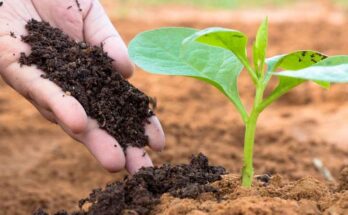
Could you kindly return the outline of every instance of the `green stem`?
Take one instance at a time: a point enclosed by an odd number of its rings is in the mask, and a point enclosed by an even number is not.
[[[248,62],[243,62],[242,60],[242,62],[244,65],[247,71],[251,77],[254,84],[257,84],[258,80],[258,78],[255,72],[249,64]]]
[[[257,86],[255,99],[252,111],[246,123],[245,131],[244,148],[244,155],[242,175],[242,186],[247,188],[251,188],[254,173],[253,166],[253,150],[255,139],[255,134],[257,122],[260,113],[258,107],[262,102],[264,90],[264,86],[263,86],[260,81]]]
[[[240,61],[245,67],[252,80],[255,85],[258,83],[258,78],[255,71],[253,69],[250,65],[248,61],[247,62],[246,57],[242,57],[238,55],[237,56]]]
[[[236,105],[236,108],[241,115],[242,120],[245,124],[247,122],[248,118],[248,114],[243,105]]]
[[[257,108],[258,108],[258,112],[261,112],[275,101],[288,92],[295,87],[299,85],[300,84],[297,83],[290,85],[283,88],[279,90],[277,89],[274,90],[274,93],[273,93],[267,97],[264,101],[259,104]]]
[[[253,114],[255,115],[251,115],[246,125],[245,131],[244,148],[244,161],[242,173],[242,186],[247,188],[251,187],[254,173],[253,164],[253,148],[254,144],[256,127],[257,119],[257,115]]]

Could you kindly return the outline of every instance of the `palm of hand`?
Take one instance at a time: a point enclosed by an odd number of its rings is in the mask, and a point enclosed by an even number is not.
[[[126,167],[129,172],[133,173],[143,166],[151,166],[152,162],[148,155],[143,156],[143,149],[133,148],[128,148],[125,156],[121,147],[113,147],[118,144],[116,140],[99,128],[95,120],[88,118],[83,108],[76,99],[70,96],[61,96],[64,94],[60,88],[48,80],[39,77],[43,72],[34,67],[19,66],[18,59],[21,52],[29,53],[31,48],[20,40],[20,35],[26,35],[25,25],[28,20],[33,19],[49,22],[53,26],[59,28],[76,40],[83,40],[94,45],[104,44],[104,49],[114,61],[114,67],[122,73],[124,77],[128,77],[132,74],[133,66],[129,60],[126,46],[108,18],[99,2],[95,0],[80,0],[80,9],[74,0],[63,0],[59,1],[45,0],[5,0],[3,5],[0,9],[0,74],[5,81],[34,105],[45,118],[60,125],[65,132],[78,141],[84,144],[100,163],[103,167],[112,172],[118,171]],[[146,125],[146,132],[149,137],[150,147],[158,152],[164,148],[164,135],[160,124],[156,116],[150,119],[150,124]],[[15,36],[11,35],[11,31]]]

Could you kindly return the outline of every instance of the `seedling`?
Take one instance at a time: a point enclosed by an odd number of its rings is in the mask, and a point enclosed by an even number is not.
[[[154,30],[141,33],[130,43],[129,50],[131,59],[142,69],[151,73],[158,74],[186,76],[195,78],[211,84],[221,91],[234,105],[240,114],[245,126],[244,155],[244,163],[242,171],[242,186],[251,188],[254,171],[253,166],[253,151],[257,121],[262,111],[290,90],[307,81],[313,81],[324,88],[328,89],[331,83],[343,83],[348,82],[348,56],[333,56],[329,57],[316,51],[306,50],[298,51],[269,58],[266,58],[266,51],[268,44],[268,19],[266,18],[259,27],[253,47],[253,63],[249,62],[246,49],[248,40],[245,34],[236,30],[215,27],[206,29],[200,31],[195,29],[173,27]],[[247,71],[255,87],[255,95],[252,108],[248,112],[242,102],[238,91],[237,80],[244,67]],[[268,96],[264,96],[264,92],[272,76],[278,78],[278,84]]]

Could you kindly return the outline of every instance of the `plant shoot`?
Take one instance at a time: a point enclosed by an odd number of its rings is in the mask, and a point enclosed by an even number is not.
[[[268,43],[268,19],[266,18],[259,27],[253,46],[252,61],[250,63],[247,52],[248,37],[240,31],[216,27],[200,30],[176,27],[162,28],[141,33],[131,42],[129,48],[130,56],[134,63],[144,70],[154,74],[174,75],[191,77],[201,80],[214,86],[226,96],[234,105],[236,109],[240,114],[245,126],[244,155],[242,173],[242,186],[251,187],[254,173],[253,164],[253,151],[257,121],[260,115],[268,106],[295,87],[307,81],[313,81],[325,89],[329,88],[330,83],[348,83],[348,56],[327,56],[317,51],[303,50],[266,58],[266,54]],[[246,109],[240,98],[237,83],[238,78],[243,69],[249,74],[251,80],[255,87],[255,96],[251,110]],[[263,94],[272,76],[278,78],[278,84],[267,97]]]

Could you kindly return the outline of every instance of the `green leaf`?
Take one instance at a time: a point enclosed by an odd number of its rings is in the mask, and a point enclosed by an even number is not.
[[[268,44],[268,18],[266,18],[262,23],[259,28],[257,33],[255,42],[253,46],[253,54],[254,64],[255,68],[259,75],[260,75],[261,72],[263,72],[266,54],[266,52]]]
[[[199,42],[208,45],[221,48],[226,49],[230,51],[242,61],[247,61],[247,57],[246,48],[248,39],[247,39],[246,35],[239,31],[216,27],[208,28],[197,32],[191,36],[184,40],[184,45],[190,44],[193,41]]]
[[[276,75],[281,74],[278,72],[274,72],[278,69],[290,70],[294,71],[304,69],[309,67],[322,61],[328,57],[316,51],[297,51],[292,53],[281,55],[266,59],[266,63],[268,66],[264,81],[266,85],[272,76],[272,75]],[[305,82],[305,80],[297,78],[282,76],[278,76],[279,80],[279,84],[273,91],[265,100],[261,106],[264,108],[283,95],[295,87]],[[329,88],[330,84],[326,82],[321,81],[316,83],[325,88]]]
[[[348,56],[342,56],[336,56],[330,57],[312,66],[302,69],[295,71],[290,70],[278,73],[274,74],[283,77],[296,78],[304,80],[308,80],[324,82],[337,83],[348,83]]]
[[[224,93],[234,103],[241,115],[245,121],[247,114],[240,99],[237,86],[237,79],[243,67],[235,55],[228,51],[218,48],[201,44],[202,43],[192,42],[182,47],[183,40],[188,37],[197,32],[195,29],[187,28],[162,28],[157,30],[149,31],[140,34],[129,44],[129,54],[134,63],[144,70],[154,74],[175,75],[186,76],[193,77],[206,82],[214,86]]]
[[[272,75],[278,74],[274,72],[278,69],[291,70],[298,70],[306,68],[311,66],[327,58],[328,57],[321,53],[314,51],[298,51],[284,55],[277,56],[267,59],[266,61],[268,68],[265,79],[268,82]],[[279,84],[278,88],[283,88],[287,86],[285,85],[292,84],[296,86],[300,84],[304,82],[304,80],[300,79],[295,80],[294,78],[288,79],[290,78],[280,78]],[[318,82],[319,85],[325,88],[328,88],[328,83]],[[299,83],[297,85],[295,83]]]
[[[274,72],[279,68],[286,70],[298,70],[306,68],[323,60],[327,58],[328,57],[323,54],[315,51],[298,51],[287,54],[277,56],[267,59],[266,62],[268,66],[267,75],[266,77],[270,77],[272,74]]]

